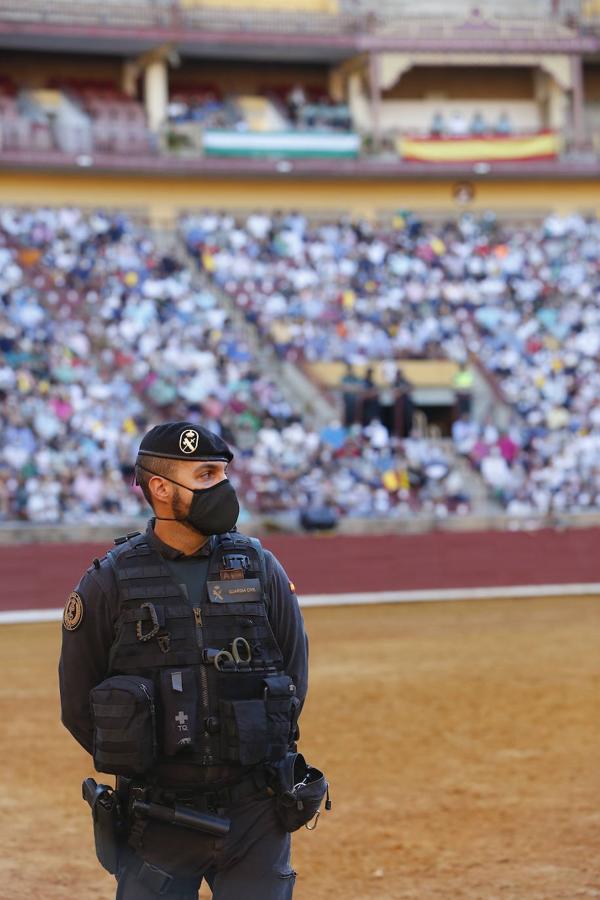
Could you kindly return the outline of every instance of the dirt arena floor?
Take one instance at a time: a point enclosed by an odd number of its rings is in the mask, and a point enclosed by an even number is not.
[[[312,609],[304,611],[311,642],[311,687],[303,718],[301,750],[331,778],[333,807],[313,833],[299,832],[294,840],[294,866],[298,872],[296,900],[426,900],[433,897],[448,900],[563,900],[600,896],[600,652],[600,599],[569,599],[418,604]],[[59,724],[56,669],[61,627],[55,623],[0,627],[0,671],[2,787],[0,794],[0,897],[4,900],[107,900],[114,896],[114,881],[98,867],[93,853],[88,809],[78,796],[82,777],[93,772],[88,758]]]

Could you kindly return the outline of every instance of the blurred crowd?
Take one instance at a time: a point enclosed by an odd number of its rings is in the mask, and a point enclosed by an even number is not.
[[[513,412],[511,427],[500,434],[493,424],[462,420],[455,428],[456,445],[480,471],[495,498],[513,514],[582,511],[600,507],[600,369],[597,362],[600,356],[600,222],[577,216],[547,218],[543,223],[502,225],[490,214],[477,219],[468,215],[450,223],[424,223],[415,215],[400,212],[390,224],[349,221],[311,222],[301,214],[254,213],[242,221],[227,214],[208,213],[188,218],[181,224],[187,244],[213,282],[230,295],[281,356],[292,361],[343,361],[353,366],[378,359],[450,357],[460,363],[476,358]]]
[[[161,253],[145,229],[124,216],[70,209],[25,211],[0,209],[0,520],[95,522],[140,515],[147,510],[139,489],[131,484],[134,456],[142,433],[158,420],[191,418],[222,434],[238,452],[232,475],[247,511],[278,512],[326,502],[338,513],[353,512],[374,516],[384,510],[451,509],[466,501],[445,453],[423,438],[401,443],[374,422],[370,429],[333,428],[318,436],[300,422],[273,379],[262,374],[241,332],[230,321],[212,291],[196,286],[192,266],[179,258],[177,248]],[[329,483],[327,472],[337,471]]]
[[[514,516],[600,509],[600,223],[579,217],[549,218],[540,225],[501,226],[491,215],[435,225],[403,212],[387,223],[309,222],[303,215],[254,213],[243,220],[209,211],[181,221],[184,239],[159,248],[146,229],[124,216],[70,209],[25,211],[0,208],[0,520],[96,521],[141,515],[147,510],[138,488],[131,485],[132,465],[141,435],[156,421],[189,417],[222,434],[237,450],[232,473],[246,511],[282,515],[304,510],[325,510],[334,516],[410,516],[419,510],[440,516],[473,508],[469,465],[479,471],[493,499]],[[243,335],[217,300],[225,290],[285,360],[339,360],[348,366],[341,387],[340,420],[317,432],[308,427],[290,406],[274,377],[264,373]],[[446,356],[459,363],[457,417],[450,442],[429,436],[412,421],[411,387],[401,373],[402,359]],[[499,430],[492,415],[476,422],[471,409],[469,366],[476,365],[510,411],[508,427]],[[359,380],[352,367],[383,359],[389,382],[375,389],[370,370]],[[190,254],[198,260],[206,278],[198,278]],[[356,385],[366,398],[357,415]],[[398,395],[403,398],[401,424],[396,416]]]
[[[70,209],[25,212],[0,209],[0,517],[4,519],[96,521],[117,516],[135,516],[146,508],[138,488],[131,487],[132,466],[141,434],[157,421],[173,418],[196,418],[233,441],[233,433],[255,432],[266,413],[285,423],[292,413],[274,382],[257,373],[248,347],[211,294],[194,288],[190,266],[180,264],[175,255],[160,253],[146,232],[123,216],[89,215]]]
[[[369,425],[345,427],[341,422],[333,422],[319,433],[308,431],[297,421],[280,430],[268,420],[258,434],[253,452],[247,463],[249,481],[249,500],[258,512],[312,511],[316,515],[395,518],[407,517],[418,511],[441,518],[451,513],[465,514],[470,508],[469,490],[450,450],[441,442],[415,432],[404,440],[393,435],[375,418]]]
[[[490,118],[485,116],[482,111],[476,110],[469,119],[461,110],[454,110],[451,115],[447,118],[439,111],[433,115],[430,127],[430,136],[438,138],[487,137],[508,137],[514,132],[509,113],[503,110],[494,121]]]

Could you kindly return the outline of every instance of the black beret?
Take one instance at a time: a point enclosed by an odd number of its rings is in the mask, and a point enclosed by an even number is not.
[[[181,460],[204,461],[219,461],[230,462],[233,458],[233,454],[224,440],[216,434],[198,425],[186,421],[165,423],[154,427],[143,437],[137,456],[153,456]]]

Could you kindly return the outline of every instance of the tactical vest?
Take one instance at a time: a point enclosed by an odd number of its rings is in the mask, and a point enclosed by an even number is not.
[[[283,759],[294,736],[299,704],[291,678],[285,673],[282,655],[267,618],[267,577],[264,552],[258,540],[235,533],[217,536],[209,561],[207,580],[200,606],[192,607],[174,580],[168,565],[142,534],[116,540],[117,546],[107,553],[118,583],[120,611],[116,624],[116,636],[109,656],[109,675],[138,676],[154,684],[158,762],[180,760],[206,766],[229,764],[251,765]]]

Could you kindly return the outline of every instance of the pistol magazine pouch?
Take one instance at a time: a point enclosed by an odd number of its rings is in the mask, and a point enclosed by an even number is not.
[[[292,832],[309,823],[318,814],[323,799],[328,791],[328,784],[323,773],[314,767],[307,764],[303,755],[299,753],[293,752],[287,754],[285,758],[276,764],[269,766],[271,777],[270,784],[276,799],[276,812],[280,822],[286,831]]]
[[[154,687],[152,680],[139,676],[117,675],[109,678],[91,690],[90,699],[92,718],[94,725],[93,754],[94,765],[97,771],[128,776],[145,773],[156,761],[156,737]]]

